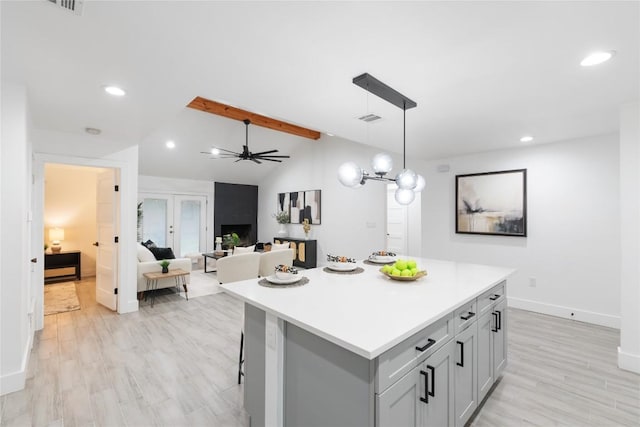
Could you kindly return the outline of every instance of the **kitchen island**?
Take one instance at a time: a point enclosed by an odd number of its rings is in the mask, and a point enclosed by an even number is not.
[[[506,364],[506,278],[515,271],[507,268],[417,258],[419,268],[428,270],[428,275],[414,282],[393,281],[381,274],[378,266],[357,263],[365,271],[359,274],[331,274],[320,268],[302,271],[309,282],[303,286],[277,288],[261,286],[256,279],[221,285],[225,291],[245,302],[245,408],[251,417],[251,426],[317,426],[464,425],[486,395]]]

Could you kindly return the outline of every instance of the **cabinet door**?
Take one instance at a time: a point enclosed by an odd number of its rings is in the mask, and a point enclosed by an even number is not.
[[[506,329],[507,321],[506,300],[504,300],[497,304],[493,310],[496,315],[493,322],[497,321],[497,325],[495,325],[492,333],[493,339],[493,372],[494,382],[501,374],[506,366],[507,358],[507,352]]]
[[[426,377],[420,374],[420,367],[416,367],[381,394],[376,396],[377,402],[378,420],[377,426],[382,427],[418,427],[422,425],[422,420],[421,405],[425,404],[420,400],[425,398]]]
[[[477,323],[474,323],[455,337],[454,363],[455,391],[455,427],[464,426],[477,407],[478,403],[477,395],[478,391],[476,382],[478,361],[477,354],[478,349],[477,340]]]
[[[493,341],[492,336],[495,332],[492,332],[494,322],[493,321],[494,317],[491,310],[478,319],[478,333],[477,340],[478,344],[477,361],[477,368],[478,372],[477,379],[477,396],[478,402],[482,402],[493,384]]]
[[[454,358],[455,340],[451,340],[423,362],[420,366],[426,374],[427,379],[428,401],[422,408],[424,415],[424,426],[428,427],[455,426],[454,399]]]

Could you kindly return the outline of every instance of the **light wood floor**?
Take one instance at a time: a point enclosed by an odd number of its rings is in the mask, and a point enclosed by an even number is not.
[[[96,304],[93,280],[76,283],[82,310],[45,317],[45,329],[37,333],[30,361],[26,390],[0,397],[0,425],[5,426],[153,426],[248,426],[248,419],[242,408],[242,387],[236,384],[238,347],[242,305],[223,293],[185,300],[174,294],[159,296],[153,308],[144,302],[139,312],[125,315],[116,315]],[[472,426],[640,426],[640,376],[616,368],[618,331],[518,310],[509,309],[509,364],[503,377],[472,422]]]

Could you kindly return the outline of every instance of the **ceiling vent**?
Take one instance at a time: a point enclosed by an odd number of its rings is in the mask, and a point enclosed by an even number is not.
[[[84,1],[82,0],[47,0],[47,1],[56,5],[68,11],[72,12],[77,15],[81,15]]]
[[[379,116],[373,113],[370,113],[357,118],[359,119],[357,120],[365,121],[363,122],[370,123],[375,122],[379,120],[381,120],[381,116]]]

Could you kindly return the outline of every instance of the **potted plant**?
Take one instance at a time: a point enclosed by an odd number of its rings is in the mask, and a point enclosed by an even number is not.
[[[240,239],[237,233],[234,232],[234,233],[223,235],[223,240],[222,242],[223,248],[228,249],[232,249],[240,243]]]
[[[167,260],[163,260],[159,262],[159,264],[162,268],[162,273],[164,274],[169,272],[168,267],[170,264],[171,263]]]
[[[284,211],[280,211],[273,215],[280,226],[278,233],[279,236],[286,236],[288,233],[286,227],[286,223],[287,225],[290,221],[290,217],[289,213]]]

